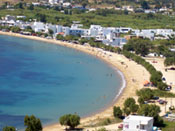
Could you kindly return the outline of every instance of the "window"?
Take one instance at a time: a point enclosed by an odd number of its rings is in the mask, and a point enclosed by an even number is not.
[[[145,125],[140,125],[140,129],[145,129]]]

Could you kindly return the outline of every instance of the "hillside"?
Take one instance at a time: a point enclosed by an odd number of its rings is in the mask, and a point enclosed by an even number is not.
[[[175,0],[72,0],[72,2],[72,3],[79,4],[84,4],[95,7],[101,7],[99,6],[104,7],[102,6],[109,7],[107,6],[114,7],[120,7],[124,5],[130,5],[136,7],[141,7],[142,5],[150,7],[156,7],[158,8],[163,7],[167,6],[165,7],[170,7],[175,8]],[[8,2],[12,4],[20,2],[36,2],[43,1],[43,0],[0,0],[0,4],[5,3],[3,2]],[[71,0],[64,0],[67,1],[71,1]],[[49,0],[45,0],[44,1],[48,1]]]
[[[6,2],[11,3],[9,4],[14,4],[20,2],[36,2],[38,0],[0,0],[0,5],[1,5]]]

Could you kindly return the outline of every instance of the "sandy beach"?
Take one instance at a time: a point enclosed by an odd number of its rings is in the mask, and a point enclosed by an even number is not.
[[[81,123],[80,127],[82,127],[88,125],[89,125],[94,122],[97,121],[102,118],[109,118],[113,116],[112,110],[114,105],[116,106],[120,106],[122,108],[123,103],[127,97],[136,97],[136,95],[135,93],[137,89],[139,89],[143,88],[143,83],[145,80],[149,80],[150,75],[146,70],[145,68],[138,64],[133,61],[131,61],[122,55],[114,53],[103,51],[97,48],[95,48],[87,46],[79,45],[61,41],[51,39],[47,39],[33,36],[27,36],[19,34],[7,32],[1,32],[0,30],[0,34],[3,35],[7,35],[25,38],[29,39],[38,40],[45,42],[52,43],[64,46],[78,50],[95,56],[103,60],[118,70],[120,70],[123,74],[125,78],[126,82],[126,86],[120,95],[120,96],[115,95],[117,96],[113,105],[104,110],[99,110],[99,112],[95,114],[85,118],[81,119]],[[60,131],[64,129],[64,127],[61,127],[58,122],[55,124],[44,127],[43,131]]]

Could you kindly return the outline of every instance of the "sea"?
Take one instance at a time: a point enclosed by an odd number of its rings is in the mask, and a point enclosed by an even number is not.
[[[123,87],[123,78],[121,74],[117,69],[96,57],[74,49],[54,44],[47,43],[45,42],[10,36],[0,35],[0,130],[6,126],[13,126],[20,130],[25,130],[24,121],[24,117],[27,115],[34,115],[42,121],[42,125],[44,126],[60,122],[59,121],[59,117],[65,114],[77,114],[82,117],[90,116],[105,109],[113,103]]]

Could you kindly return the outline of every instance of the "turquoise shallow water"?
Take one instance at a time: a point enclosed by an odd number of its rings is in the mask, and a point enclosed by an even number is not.
[[[122,84],[121,77],[117,71],[104,62],[90,55],[80,52],[76,50],[52,44],[20,38],[0,35],[0,129],[6,125],[14,126],[20,129],[23,128],[23,124],[24,116],[33,114],[41,119],[43,124],[52,124],[58,122],[58,118],[62,115],[68,113],[76,113],[83,117],[105,108],[107,106],[113,101],[119,91]]]

